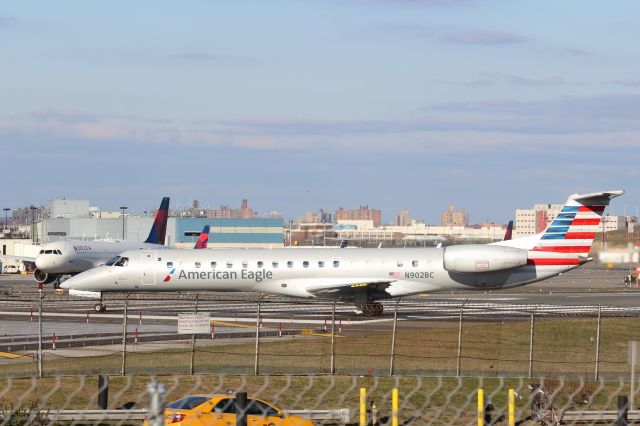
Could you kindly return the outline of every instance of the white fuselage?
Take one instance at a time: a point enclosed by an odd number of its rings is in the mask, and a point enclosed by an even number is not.
[[[514,287],[554,276],[577,266],[542,266],[526,265],[501,271],[466,273],[458,273],[445,270],[443,264],[444,248],[380,249],[364,249],[350,250],[327,248],[310,250],[274,249],[237,249],[189,251],[172,249],[159,251],[146,250],[121,253],[127,260],[126,265],[101,266],[70,279],[63,284],[64,288],[99,292],[176,291],[252,291],[298,297],[349,297],[375,288],[377,298],[402,296],[428,292],[471,288],[481,290]]]
[[[147,250],[151,249],[162,250],[164,246],[154,244],[123,241],[99,241],[68,240],[64,241],[58,241],[46,244],[40,251],[35,260],[36,267],[42,271],[49,274],[76,274],[90,269],[100,265],[123,252],[131,250]]]

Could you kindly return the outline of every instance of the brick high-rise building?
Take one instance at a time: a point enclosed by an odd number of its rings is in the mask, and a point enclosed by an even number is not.
[[[371,209],[366,205],[359,207],[358,209],[346,210],[341,207],[335,211],[334,216],[334,221],[336,222],[340,220],[372,220],[374,226],[381,226],[381,209]]]
[[[553,219],[563,206],[562,204],[536,204],[533,209],[516,209],[516,213],[514,230],[514,234],[518,236],[533,235],[543,231]]]
[[[395,225],[398,226],[407,226],[411,225],[411,219],[409,215],[408,209],[402,209],[395,218]]]
[[[253,209],[249,208],[247,199],[242,199],[241,209],[233,209],[228,206],[222,206],[218,209],[207,210],[206,213],[208,218],[252,218],[256,215]]]
[[[441,226],[467,226],[469,223],[469,215],[466,209],[456,211],[453,205],[449,205],[446,211],[441,212],[440,216],[440,220]]]

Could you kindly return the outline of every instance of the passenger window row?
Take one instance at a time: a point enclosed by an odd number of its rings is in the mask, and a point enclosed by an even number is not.
[[[325,268],[325,261],[319,260],[316,265],[320,268]],[[340,260],[333,260],[332,266],[336,268],[340,266]],[[249,267],[249,262],[243,260],[242,264],[242,268],[245,269]],[[302,264],[303,268],[307,268],[311,265],[309,261],[303,261]],[[256,264],[258,268],[264,268],[264,262],[259,260]],[[294,261],[287,261],[287,268],[294,268]],[[278,268],[280,262],[276,261],[272,261],[272,268]],[[211,261],[210,265],[213,270],[217,267],[217,261]],[[195,268],[201,268],[202,265],[200,261],[196,261],[194,264]],[[229,261],[225,263],[227,268],[233,268],[233,262]],[[173,262],[167,262],[166,265],[168,269],[173,268]],[[402,266],[402,262],[398,261],[398,266]],[[414,266],[417,266],[417,261],[414,261]]]
[[[419,267],[419,260],[413,260],[410,265],[415,268]],[[316,265],[320,268],[324,268],[325,264],[324,260],[319,260]],[[256,265],[259,269],[264,267],[264,261],[257,261]],[[249,261],[242,261],[242,268],[247,269],[249,265]],[[307,268],[311,265],[309,261],[303,261],[302,264],[303,268]],[[287,261],[287,268],[294,268],[294,261]],[[340,260],[334,260],[332,264],[336,268],[340,266]],[[279,262],[277,261],[272,261],[272,268],[279,268]],[[211,261],[210,265],[213,270],[217,267],[217,261]],[[229,261],[225,263],[227,268],[233,268],[233,262]],[[397,260],[397,267],[403,267],[404,263],[402,260]],[[201,268],[201,261],[195,261],[195,268]],[[167,262],[167,268],[173,268],[173,262]],[[54,250],[55,254],[61,254],[60,250]],[[47,255],[50,250],[45,251],[41,250],[41,255],[44,251]]]
[[[412,266],[413,267],[417,267],[419,266],[419,262],[418,260],[414,260],[411,262]],[[397,260],[397,267],[403,267],[403,263],[404,264],[402,260]]]

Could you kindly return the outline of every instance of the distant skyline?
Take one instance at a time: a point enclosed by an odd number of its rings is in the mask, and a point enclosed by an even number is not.
[[[474,219],[473,212],[468,212],[470,217],[469,225],[476,225],[484,223],[492,223],[505,225],[511,220],[515,220],[515,209],[530,209],[534,207],[534,204],[561,204],[567,200],[562,200],[557,203],[537,202],[527,206],[520,206],[516,208],[511,212],[511,216],[505,220],[479,219]],[[310,211],[301,212],[290,217],[284,216],[284,221],[292,220],[296,221],[307,213],[316,214],[321,208],[326,213],[331,213],[334,220],[333,214],[342,207],[346,210],[354,210],[367,203],[355,206],[340,206],[332,207],[330,206],[320,207]],[[435,213],[437,217],[434,221],[421,216],[417,216],[408,211],[409,216],[411,220],[423,221],[432,225],[437,225],[441,223],[441,213],[447,210],[449,206],[445,206]],[[170,210],[173,215],[180,209],[188,210],[192,205],[193,199],[187,200],[171,200]],[[208,210],[218,209],[222,206],[227,206],[231,209],[238,209],[241,204],[240,199],[238,203],[222,203],[214,204],[204,203],[198,199],[201,209]],[[623,205],[623,210],[616,210],[615,206],[608,206],[605,215],[626,215],[640,217],[640,212],[636,210],[632,211],[627,211]],[[406,209],[400,208],[395,211],[391,212],[382,211],[382,225],[388,225],[393,223],[397,214]],[[127,207],[126,214],[142,216],[146,213],[149,215],[157,209],[158,205],[140,210],[131,209],[128,204],[124,203]],[[279,209],[261,210],[258,206],[257,208],[251,204],[251,199],[248,206],[260,217],[265,217],[265,215],[274,211],[282,213]],[[91,208],[96,207],[103,211],[120,212],[119,205],[111,208],[98,205],[90,201]],[[39,208],[47,208],[47,202],[33,203],[23,206],[17,206],[13,208],[28,208],[28,206],[33,205]],[[467,209],[458,205],[454,206],[456,211],[467,211]],[[4,215],[1,221],[3,227],[4,225]],[[368,205],[373,210],[376,206]],[[9,215],[11,221],[12,213],[10,210]],[[434,214],[428,216],[434,216]]]
[[[139,213],[155,207],[163,195],[171,196],[174,205],[196,198],[204,205],[237,204],[245,197],[259,213],[277,209],[290,219],[319,208],[355,208],[362,204],[381,209],[386,223],[403,207],[413,216],[435,224],[448,203],[469,210],[472,222],[508,222],[517,208],[564,201],[570,193],[622,189],[628,193],[612,202],[612,212],[636,215],[640,202],[640,47],[640,5],[637,1],[409,0],[322,0],[226,2],[192,1],[30,2],[9,1],[0,9],[0,99],[1,204],[12,208],[55,198],[82,198],[111,211],[123,203]]]

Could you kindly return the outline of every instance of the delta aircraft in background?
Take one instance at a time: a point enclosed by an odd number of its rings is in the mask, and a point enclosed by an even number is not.
[[[489,244],[470,244],[441,247],[341,250],[332,248],[308,250],[272,249],[168,250],[143,250],[124,252],[114,264],[101,266],[74,276],[61,284],[72,294],[101,298],[103,292],[224,291],[233,292],[257,292],[304,298],[324,298],[354,302],[358,312],[368,315],[381,315],[383,308],[378,300],[440,291],[505,289],[540,281],[573,269],[591,260],[588,256],[605,208],[612,198],[622,195],[624,191],[609,191],[580,195],[571,195],[562,209],[543,233],[523,238],[507,240]]]
[[[63,276],[76,274],[98,266],[125,251],[134,250],[152,249],[157,250],[164,249],[169,204],[170,198],[164,196],[147,239],[143,243],[136,242],[100,240],[62,240],[49,243],[43,246],[36,258],[11,256],[14,259],[35,262],[36,268],[34,272],[34,279],[41,284],[48,284],[54,282],[57,289]]]
[[[119,255],[124,251],[152,249],[157,250],[166,250],[165,241],[169,202],[169,197],[164,197],[147,239],[142,243],[122,241],[75,241],[71,240],[54,242],[43,246],[35,260],[37,268],[34,272],[34,277],[38,283],[47,284],[55,281],[54,288],[59,288],[62,277],[66,275],[74,275],[100,265],[111,265],[119,259]],[[194,249],[203,249],[207,248],[210,229],[209,225],[206,225],[195,244]]]
[[[507,241],[512,239],[513,221],[514,220],[510,220],[508,223],[504,238],[503,237],[503,241]]]

